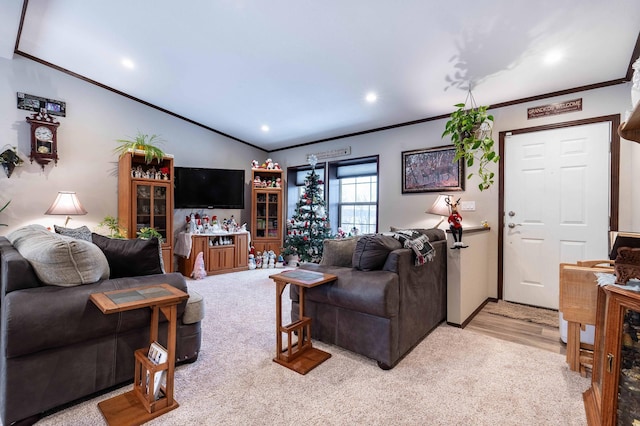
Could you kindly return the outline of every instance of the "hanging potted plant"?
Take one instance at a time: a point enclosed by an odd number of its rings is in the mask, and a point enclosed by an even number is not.
[[[478,166],[477,174],[481,180],[477,187],[482,191],[488,189],[494,182],[494,173],[487,168],[490,163],[496,163],[500,160],[494,149],[494,141],[492,137],[492,130],[493,116],[487,113],[488,106],[476,106],[470,91],[466,100],[471,100],[471,107],[467,109],[467,102],[456,104],[457,110],[452,113],[445,126],[445,130],[441,137],[449,135],[456,150],[454,162],[462,159],[468,169],[477,162]],[[474,173],[468,173],[467,180],[472,177]]]
[[[14,168],[23,164],[23,160],[18,156],[17,151],[17,147],[13,146],[6,149],[0,155],[0,163],[4,169],[8,179],[13,172]]]
[[[120,157],[124,156],[127,152],[143,151],[145,157],[145,161],[148,165],[155,159],[157,159],[159,163],[165,155],[164,151],[160,147],[156,146],[164,142],[159,135],[150,135],[144,134],[139,131],[135,138],[125,139],[119,139],[115,141],[121,144],[113,150],[118,153]]]

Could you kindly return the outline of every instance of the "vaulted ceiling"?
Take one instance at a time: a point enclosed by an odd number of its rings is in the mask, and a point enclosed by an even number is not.
[[[456,103],[464,102],[470,86],[478,104],[497,105],[593,85],[616,84],[630,78],[630,64],[639,56],[640,1],[636,0],[441,1],[405,0],[398,2],[379,0],[197,0],[186,2],[163,0],[115,0],[100,2],[77,0],[29,0],[23,13],[22,0],[8,0],[0,5],[4,29],[0,35],[14,31],[12,45],[17,40],[16,53],[71,73],[219,132],[269,151],[292,146],[449,114]],[[368,102],[367,95],[377,98]]]

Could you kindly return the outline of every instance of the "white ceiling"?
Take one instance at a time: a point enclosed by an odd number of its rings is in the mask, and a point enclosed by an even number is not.
[[[464,102],[470,82],[477,103],[492,105],[625,78],[640,31],[640,0],[541,0],[524,2],[511,0],[403,1],[367,0],[194,0],[186,3],[172,0],[114,0],[99,2],[79,0],[29,0],[17,52],[21,52],[256,146],[267,151],[450,113],[455,103]],[[555,50],[563,55],[555,65],[544,64],[545,55]],[[378,100],[369,104],[363,99],[369,91],[377,92]],[[122,58],[129,58],[136,66],[129,70],[121,65]],[[8,1],[15,6],[0,5],[0,12],[15,8],[16,0]],[[271,127],[266,133],[261,130],[262,124]]]

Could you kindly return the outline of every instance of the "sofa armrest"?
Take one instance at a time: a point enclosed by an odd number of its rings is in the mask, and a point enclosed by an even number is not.
[[[413,251],[410,249],[402,248],[391,251],[388,256],[382,269],[390,272],[399,273],[401,265],[406,265],[413,264]]]

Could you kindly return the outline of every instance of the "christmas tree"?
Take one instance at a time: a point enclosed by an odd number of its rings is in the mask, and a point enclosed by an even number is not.
[[[295,214],[287,222],[287,234],[285,238],[284,254],[298,255],[300,261],[319,262],[322,256],[323,240],[331,237],[331,231],[325,208],[325,202],[318,186],[323,183],[315,172],[315,159],[310,158],[312,169],[307,175],[305,181],[305,189],[296,205]]]

